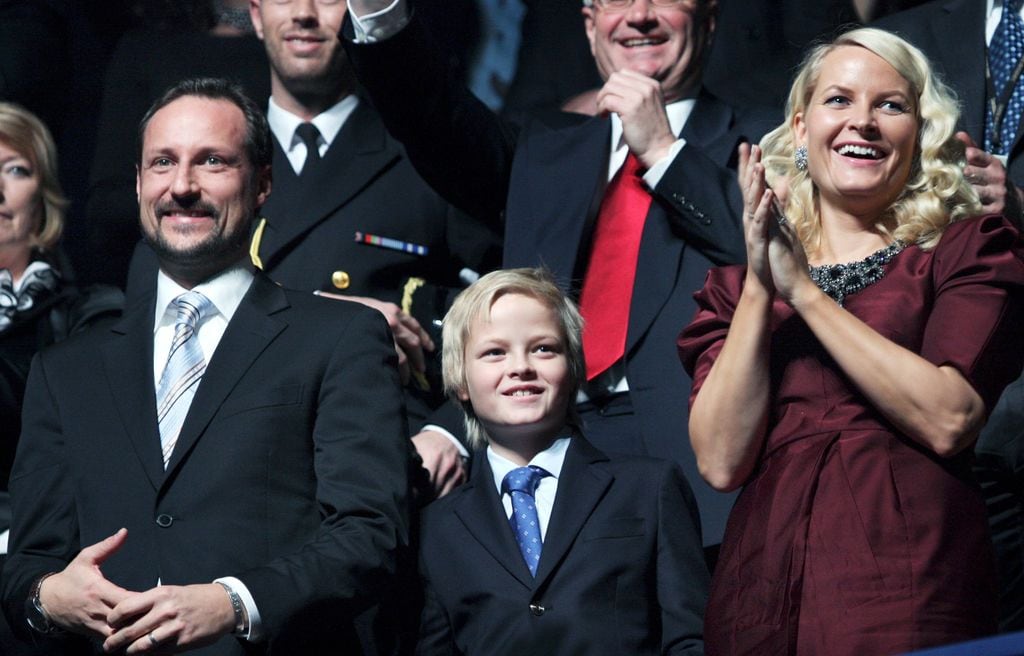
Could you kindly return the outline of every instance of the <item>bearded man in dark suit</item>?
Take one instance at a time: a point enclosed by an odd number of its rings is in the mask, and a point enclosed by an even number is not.
[[[356,648],[356,625],[388,592],[400,550],[407,541],[407,441],[392,340],[381,314],[354,303],[340,303],[284,290],[248,265],[249,234],[257,210],[270,192],[270,142],[263,113],[236,87],[219,80],[184,80],[159,99],[142,122],[137,184],[142,229],[159,262],[145,293],[135,295],[120,322],[68,340],[35,358],[28,384],[22,435],[11,481],[14,540],[3,575],[3,599],[10,622],[35,640],[54,638],[46,653],[91,653],[98,648],[227,655],[257,653],[335,653]]]

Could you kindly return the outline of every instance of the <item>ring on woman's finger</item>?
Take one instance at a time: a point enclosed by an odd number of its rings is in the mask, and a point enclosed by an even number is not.
[[[152,631],[148,633],[148,639],[151,645],[151,646],[156,647],[159,643],[155,638]]]

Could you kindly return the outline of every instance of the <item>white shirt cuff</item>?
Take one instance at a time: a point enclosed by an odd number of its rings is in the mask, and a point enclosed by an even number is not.
[[[467,458],[471,456],[465,447],[451,432],[440,426],[433,424],[427,424],[421,428],[420,432],[429,431],[440,433],[449,439],[458,449],[462,457]]]
[[[649,189],[654,189],[659,184],[661,179],[680,151],[686,144],[686,140],[682,138],[678,138],[671,146],[668,154],[650,167],[644,175],[643,179]]]
[[[262,637],[262,625],[260,615],[254,599],[244,583],[234,577],[228,577],[215,578],[214,583],[220,583],[227,586],[238,595],[247,612],[249,625],[248,632],[244,637],[247,641],[254,642],[258,642]]]
[[[387,39],[398,33],[408,23],[410,16],[407,0],[394,0],[389,6],[376,12],[361,16],[357,16],[350,5],[349,12],[352,18],[354,31],[354,42],[359,43],[373,43]]]

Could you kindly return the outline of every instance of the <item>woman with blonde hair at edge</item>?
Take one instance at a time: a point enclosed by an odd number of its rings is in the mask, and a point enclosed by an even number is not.
[[[1016,231],[1001,216],[981,216],[978,196],[963,173],[963,145],[953,138],[958,112],[954,94],[936,78],[921,51],[888,32],[864,27],[810,51],[789,93],[786,122],[740,155],[748,265],[713,270],[698,297],[699,312],[679,338],[680,356],[694,380],[689,431],[703,477],[717,490],[743,489],[729,520],[711,590],[704,631],[708,655],[892,654],[982,636],[995,630],[995,581],[984,506],[970,471],[973,443],[999,393],[1021,371],[1024,318],[1024,271]]]

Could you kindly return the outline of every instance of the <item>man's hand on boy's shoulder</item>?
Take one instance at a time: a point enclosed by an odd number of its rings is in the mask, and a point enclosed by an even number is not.
[[[437,431],[425,430],[415,435],[411,438],[418,454],[422,460],[422,467],[427,470],[432,488],[438,497],[444,496],[466,480],[468,472],[464,458],[452,439]]]

